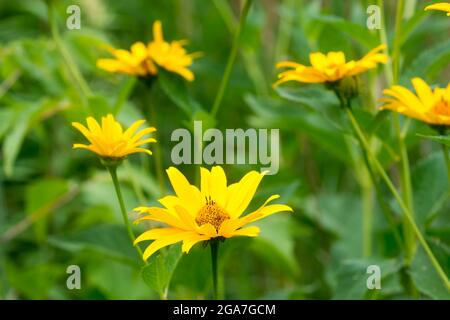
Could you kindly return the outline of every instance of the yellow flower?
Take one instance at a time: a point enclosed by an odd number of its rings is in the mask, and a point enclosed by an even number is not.
[[[404,87],[397,85],[383,91],[385,95],[392,96],[389,98],[383,98],[379,101],[386,103],[382,108],[392,110],[427,123],[433,125],[439,125],[450,126],[450,82],[446,88],[436,88],[433,90],[429,87],[425,81],[417,77],[412,79],[412,83],[416,94],[412,92]]]
[[[200,53],[187,54],[183,46],[186,42],[185,40],[173,41],[171,43],[164,41],[161,22],[156,20],[153,25],[153,41],[148,44],[148,53],[152,60],[158,65],[171,72],[177,73],[189,81],[194,81],[194,75],[192,71],[187,68],[193,63],[193,59],[197,57]]]
[[[135,221],[135,223],[145,220],[151,220],[164,223],[167,227],[156,228],[146,231],[137,238],[135,243],[148,240],[155,240],[146,248],[142,259],[147,260],[152,254],[162,248],[183,240],[182,251],[187,253],[196,243],[214,238],[228,238],[236,236],[245,236],[254,237],[258,235],[260,230],[255,226],[245,226],[248,224],[264,218],[272,214],[283,211],[292,211],[291,207],[280,204],[267,204],[280,196],[272,194],[260,208],[246,215],[242,215],[251,201],[264,174],[254,171],[247,173],[239,182],[227,185],[227,179],[223,169],[219,166],[214,166],[210,171],[201,167],[201,186],[200,190],[195,186],[190,184],[181,172],[174,167],[168,168],[167,173],[176,195],[165,196],[158,201],[165,207],[139,207],[134,210],[148,214]]]
[[[430,5],[425,8],[426,11],[431,10],[437,10],[447,12],[447,16],[450,16],[450,3],[437,3]]]
[[[113,159],[120,159],[130,154],[137,153],[143,153],[152,154],[150,150],[140,147],[147,143],[153,143],[157,141],[152,138],[148,138],[141,140],[144,136],[157,130],[153,127],[146,128],[136,133],[136,131],[146,120],[139,120],[133,123],[127,130],[123,131],[122,126],[114,118],[112,114],[108,114],[106,117],[102,117],[101,125],[92,117],[87,117],[87,128],[83,125],[77,122],[71,124],[82,133],[90,143],[89,145],[81,144],[74,144],[72,148],[80,148],[89,150],[104,158]]]
[[[289,81],[295,81],[307,83],[330,83],[338,81],[346,77],[354,76],[376,67],[378,63],[386,63],[388,59],[387,55],[379,52],[387,47],[384,45],[380,45],[372,50],[361,59],[356,61],[352,60],[347,62],[343,52],[330,52],[326,55],[320,52],[312,53],[309,55],[311,66],[307,66],[291,61],[284,61],[277,63],[276,68],[290,68],[292,69],[280,73],[278,76],[279,80],[273,85],[277,86],[282,83]]]
[[[194,59],[201,54],[197,53],[187,54],[183,46],[186,42],[185,40],[166,42],[163,37],[161,22],[156,20],[153,25],[153,33],[154,39],[147,46],[141,42],[137,42],[132,45],[130,51],[120,49],[108,48],[115,59],[100,59],[96,62],[98,67],[109,72],[140,76],[153,76],[158,73],[157,65],[169,71],[180,75],[189,81],[194,81],[194,75],[192,71],[188,69]]]
[[[122,49],[107,48],[115,58],[113,59],[99,59],[97,62],[97,67],[112,73],[124,73],[124,74],[140,76],[156,75],[157,71],[156,67],[151,59],[149,59],[146,46],[141,42],[136,42],[131,46],[131,50],[129,51]]]

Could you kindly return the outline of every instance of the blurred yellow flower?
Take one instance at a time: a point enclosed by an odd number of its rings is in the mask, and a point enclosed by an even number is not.
[[[450,82],[446,88],[436,88],[433,90],[429,87],[425,81],[417,77],[412,79],[412,83],[416,94],[412,92],[404,87],[397,85],[383,91],[385,95],[392,96],[389,98],[383,98],[379,101],[386,103],[382,108],[392,110],[427,123],[433,125],[442,126],[440,125],[450,126]]]
[[[425,8],[426,11],[431,10],[437,10],[447,12],[447,16],[450,16],[450,3],[437,3],[430,5]]]
[[[139,120],[133,123],[127,130],[123,131],[122,126],[114,118],[113,114],[109,114],[105,117],[102,117],[101,125],[92,117],[87,117],[87,128],[83,125],[77,122],[71,124],[82,133],[90,143],[89,145],[81,144],[74,144],[72,148],[80,148],[90,150],[103,158],[114,159],[120,159],[130,154],[137,153],[143,153],[152,154],[150,150],[140,147],[147,143],[153,143],[157,141],[152,138],[141,139],[146,135],[157,130],[153,127],[148,127],[136,133],[136,131],[146,120]]]
[[[280,73],[278,76],[279,80],[273,85],[277,86],[288,81],[294,81],[308,83],[332,83],[340,80],[346,77],[354,76],[376,67],[378,63],[387,63],[388,56],[380,52],[387,47],[384,45],[380,45],[372,50],[360,60],[355,61],[353,60],[346,62],[346,58],[343,52],[330,52],[326,55],[320,52],[311,53],[309,57],[311,66],[307,66],[291,61],[284,61],[277,63],[276,68],[291,68],[291,69]]]
[[[184,40],[168,42],[164,41],[161,22],[157,20],[153,25],[153,35],[154,39],[147,46],[141,42],[137,42],[132,45],[130,51],[121,49],[107,48],[115,58],[97,60],[97,67],[109,72],[140,76],[153,76],[158,73],[157,65],[169,71],[180,75],[189,81],[194,81],[194,75],[192,71],[188,69],[194,59],[200,55],[200,53],[187,54],[183,46],[187,41]]]
[[[97,67],[106,71],[114,73],[122,73],[130,75],[142,76],[155,75],[157,74],[157,70],[152,60],[148,58],[147,47],[141,42],[136,42],[131,46],[131,50],[129,51],[122,49],[107,48],[115,58],[113,59],[99,59],[97,62]]]
[[[227,185],[227,179],[224,170],[219,166],[214,166],[210,171],[201,167],[201,186],[200,190],[195,186],[190,184],[183,174],[174,167],[168,168],[167,173],[176,194],[163,197],[159,202],[165,207],[139,207],[134,210],[148,214],[135,221],[136,223],[145,220],[151,220],[167,224],[167,227],[157,228],[145,232],[136,239],[135,244],[147,240],[155,240],[146,248],[142,259],[147,260],[152,254],[162,248],[183,240],[182,251],[187,253],[196,243],[215,238],[228,238],[236,236],[245,236],[254,237],[259,234],[260,230],[257,226],[244,226],[278,212],[292,210],[289,206],[280,204],[267,205],[272,201],[280,197],[274,194],[266,200],[264,204],[255,211],[243,216],[242,215],[251,201],[264,174],[254,171],[247,173],[239,182]]]
[[[151,59],[158,65],[171,72],[177,73],[189,81],[194,81],[194,75],[192,71],[187,68],[192,64],[194,58],[198,57],[200,53],[187,54],[183,46],[188,41],[182,40],[178,41],[166,42],[163,37],[162,26],[160,21],[155,21],[153,25],[153,41],[148,44],[148,53]]]

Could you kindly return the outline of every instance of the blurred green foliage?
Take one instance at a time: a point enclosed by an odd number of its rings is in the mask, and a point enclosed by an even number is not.
[[[149,265],[141,271],[141,262],[125,233],[110,177],[92,154],[70,148],[80,137],[70,126],[71,121],[81,121],[92,112],[98,117],[112,111],[125,126],[144,116],[157,123],[164,168],[170,167],[171,132],[178,127],[191,128],[193,119],[221,128],[281,128],[281,166],[278,175],[266,177],[252,206],[256,207],[269,194],[279,193],[295,210],[292,215],[280,214],[260,222],[262,234],[256,239],[234,238],[226,242],[221,249],[219,285],[223,297],[239,299],[343,299],[404,298],[449,299],[448,294],[420,247],[409,270],[403,266],[401,249],[367,179],[359,149],[335,97],[320,86],[293,85],[274,90],[275,62],[285,58],[306,63],[311,51],[343,51],[350,57],[360,57],[379,43],[377,32],[366,29],[366,8],[372,1],[270,0],[254,1],[244,31],[238,55],[221,108],[215,120],[209,113],[223,75],[239,13],[240,1],[213,0],[125,1],[100,0],[52,1],[0,1],[0,298],[41,299],[104,299],[209,298],[211,293],[209,252],[201,245],[195,246],[189,255],[181,255],[179,246],[173,246],[152,257]],[[449,188],[439,144],[418,135],[431,135],[432,131],[423,124],[406,120],[417,220],[446,272],[450,273],[450,211]],[[152,38],[151,27],[155,19],[161,19],[167,39],[189,39],[188,52],[202,51],[203,55],[192,66],[197,80],[188,84],[176,75],[162,73],[150,94],[140,82],[126,76],[109,74],[96,68],[96,59],[107,56],[105,44],[127,49],[135,41],[147,41]],[[415,10],[403,19],[401,83],[409,87],[411,76],[421,76],[434,85],[447,86],[450,70],[449,19],[422,11],[427,1],[417,1]],[[386,85],[380,68],[362,76],[361,97],[355,103],[355,112],[360,122],[372,133],[378,157],[395,178],[399,175],[395,169],[399,157],[387,112],[375,115],[381,90]],[[155,203],[161,192],[156,180],[153,159],[133,155],[119,171],[127,209]],[[371,256],[363,256],[362,201],[366,189],[374,213]],[[366,267],[375,263],[382,268],[382,290],[374,292],[366,289]],[[66,9],[71,4],[80,5],[82,22],[80,31],[65,28]],[[82,273],[82,290],[68,290],[66,268],[73,264],[79,265]],[[401,212],[383,186],[382,191],[395,218],[393,228],[401,233]],[[387,38],[392,42],[395,1],[386,1]],[[253,167],[245,165],[226,165],[230,180],[236,180]],[[196,166],[184,166],[183,171],[194,182]],[[404,278],[411,278],[418,292],[411,293]],[[156,110],[156,118],[151,113],[150,104]]]

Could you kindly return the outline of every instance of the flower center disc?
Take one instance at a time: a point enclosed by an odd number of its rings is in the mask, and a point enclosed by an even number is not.
[[[443,100],[438,101],[436,105],[434,106],[434,110],[436,113],[441,115],[450,116],[450,103],[442,99]]]
[[[197,214],[195,221],[200,226],[209,223],[214,226],[218,230],[224,220],[231,219],[227,212],[218,205],[212,200],[207,200],[207,204],[201,208]]]

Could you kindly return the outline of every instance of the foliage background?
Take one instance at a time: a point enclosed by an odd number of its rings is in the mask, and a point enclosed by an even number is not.
[[[372,1],[268,0],[254,1],[244,32],[239,52],[221,108],[215,120],[208,114],[223,75],[241,2],[220,0],[120,1],[102,0],[54,1],[55,15],[49,17],[47,2],[34,0],[12,1],[1,0],[0,5],[0,244],[0,299],[104,299],[209,298],[211,293],[209,251],[198,245],[178,262],[179,247],[164,251],[151,262],[155,269],[144,277],[150,288],[142,280],[139,260],[126,237],[110,177],[91,153],[71,149],[72,143],[82,138],[70,126],[71,121],[83,121],[88,106],[99,116],[117,111],[119,120],[128,125],[140,117],[156,118],[165,169],[170,166],[171,132],[178,127],[191,127],[193,120],[204,120],[204,126],[224,128],[281,128],[281,161],[279,174],[265,178],[253,206],[257,206],[267,194],[281,193],[283,202],[294,206],[294,215],[280,214],[261,222],[262,235],[255,239],[231,239],[222,247],[220,288],[226,299],[332,299],[404,298],[449,299],[448,293],[419,247],[409,270],[403,267],[401,251],[379,207],[372,185],[362,167],[362,159],[348,124],[337,106],[338,100],[320,86],[294,86],[274,91],[275,63],[284,58],[306,62],[311,51],[343,50],[350,57],[360,57],[379,43],[377,33],[366,28],[366,9]],[[413,175],[414,203],[418,222],[441,263],[449,275],[450,215],[449,189],[439,145],[422,139],[417,134],[431,134],[430,128],[413,121],[406,121],[408,128],[407,140]],[[200,51],[205,55],[194,63],[195,83],[186,83],[177,76],[162,74],[152,94],[130,77],[105,73],[94,66],[97,58],[106,56],[105,44],[128,49],[134,41],[150,41],[152,21],[162,19],[166,39],[189,39],[189,52]],[[422,9],[431,1],[407,1],[402,36],[401,84],[409,86],[411,76],[421,76],[432,84],[447,86],[450,72],[449,19],[444,15],[425,13]],[[394,136],[388,118],[376,117],[377,99],[385,85],[382,67],[361,78],[361,98],[354,104],[358,118],[375,133],[379,157],[395,179],[398,159]],[[134,156],[119,171],[128,209],[144,204],[154,204],[161,191],[156,181],[153,158]],[[366,267],[375,263],[382,268],[382,291],[368,291]],[[66,289],[66,267],[72,264],[80,265],[82,272],[82,290]],[[81,7],[82,30],[66,30],[67,5],[77,4]],[[371,251],[363,253],[363,211],[373,209]],[[388,40],[392,41],[396,1],[385,1]],[[230,180],[236,180],[253,167],[244,165],[226,165]],[[400,213],[394,201],[389,201],[396,216],[395,227],[400,232]],[[193,182],[196,166],[186,166],[182,168]],[[415,293],[405,284],[410,277],[417,289]],[[74,72],[82,75],[87,85],[73,77]],[[169,289],[165,292],[167,281],[175,267]]]

